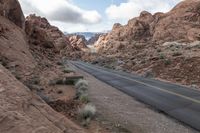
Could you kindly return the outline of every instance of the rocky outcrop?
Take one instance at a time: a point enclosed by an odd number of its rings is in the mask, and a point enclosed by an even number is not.
[[[130,44],[133,41],[151,43],[161,44],[168,41],[189,42],[200,40],[200,1],[198,0],[188,0],[184,1],[179,4],[169,12],[167,13],[157,13],[153,15],[151,13],[144,11],[141,13],[139,17],[129,20],[128,24],[124,26],[117,24],[114,25],[112,30],[106,37],[106,42],[99,43],[101,46],[105,43],[115,46],[116,41],[121,42],[126,42],[126,44]]]
[[[17,77],[25,77],[31,74],[32,71],[36,64],[32,55],[29,50],[29,45],[28,45],[24,31],[20,28],[19,28],[13,23],[4,17],[0,16],[0,63],[2,64],[8,69]]]
[[[87,41],[83,35],[68,35],[67,38],[69,38],[70,43],[73,48],[73,49],[77,50],[81,50],[87,48],[88,41],[87,43]]]
[[[18,0],[0,0],[0,15],[5,17],[12,21],[14,23],[18,26],[22,28],[24,28],[25,20],[24,16],[19,3]]]
[[[198,0],[187,0],[183,2],[182,2],[179,4],[168,13],[164,14],[159,17],[160,19],[156,24],[154,29],[153,40],[158,40],[158,41],[162,40],[167,41],[177,41],[184,42],[200,40],[200,1]]]
[[[88,45],[94,45],[99,39],[99,37],[104,33],[100,34],[102,33],[97,33],[99,34],[96,34],[88,40]]]
[[[29,17],[26,23],[26,34],[23,29],[24,21],[19,17],[23,15],[17,0],[0,0],[0,50],[0,133],[21,133],[25,132],[32,133],[46,132],[51,133],[84,133],[84,130],[63,115],[53,110],[48,104],[49,96],[47,96],[52,88],[50,87],[49,82],[52,78],[64,76],[62,70],[57,63],[60,58],[60,53],[57,53],[62,47],[65,52],[71,52],[72,47],[67,39],[59,29],[50,25],[46,19],[40,17],[32,16]],[[55,91],[59,89],[54,87]],[[55,93],[50,95],[54,95],[55,97]]]
[[[57,27],[50,25],[46,18],[43,18],[35,15],[31,15],[26,18],[25,28],[26,26],[25,30],[30,39],[30,43],[35,45],[39,45],[44,47],[47,48],[54,48],[58,51],[63,50],[61,49],[66,49],[66,51],[68,51],[72,50],[72,48],[69,41],[65,36]]]

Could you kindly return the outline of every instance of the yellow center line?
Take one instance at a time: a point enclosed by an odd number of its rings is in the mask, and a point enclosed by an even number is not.
[[[200,100],[195,99],[181,94],[179,94],[175,92],[170,91],[162,88],[151,85],[140,81],[136,80],[123,76],[122,76],[118,74],[112,73],[113,74],[119,77],[132,81],[136,82],[140,84],[142,84],[149,87],[153,88],[166,93],[174,95],[180,97],[184,99],[186,99],[195,103],[196,103],[200,104]],[[110,72],[108,72],[104,70],[103,69],[104,72],[108,73]],[[87,67],[86,64],[85,66]],[[97,69],[99,69],[98,67]]]

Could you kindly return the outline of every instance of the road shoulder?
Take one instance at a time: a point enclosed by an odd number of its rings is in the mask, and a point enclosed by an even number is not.
[[[196,131],[169,117],[165,115],[154,110],[148,106],[143,104],[139,102],[133,98],[104,83],[98,80],[92,76],[81,70],[77,68],[76,68],[80,73],[84,75],[86,79],[90,82],[90,89],[89,91],[92,102],[97,106],[98,112],[100,114],[105,118],[111,120],[117,124],[115,125],[121,125],[132,131],[134,133],[161,133],[159,132],[166,133],[174,133],[175,130],[176,132],[177,133],[195,133]]]

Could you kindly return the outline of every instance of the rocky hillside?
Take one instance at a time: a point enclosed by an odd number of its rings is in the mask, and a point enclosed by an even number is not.
[[[54,133],[84,133],[84,130],[63,115],[55,111],[47,104],[50,100],[58,98],[57,91],[60,89],[65,88],[62,92],[64,96],[69,93],[66,88],[68,86],[51,86],[49,82],[59,77],[67,77],[60,65],[61,57],[61,48],[65,53],[72,53],[73,49],[68,40],[58,28],[51,26],[45,18],[38,17],[34,15],[29,16],[25,22],[24,16],[21,10],[21,8],[17,0],[1,0],[0,3],[0,106],[0,133],[9,133],[38,132],[45,133],[43,132]]]
[[[68,38],[70,43],[73,48],[74,49],[80,51],[83,49],[87,49],[88,42],[87,41],[83,35],[67,35],[66,38]]]
[[[54,48],[58,51],[60,51],[62,49],[72,50],[72,48],[70,44],[69,39],[65,37],[65,36],[57,27],[53,26],[50,25],[46,18],[43,18],[39,16],[33,15],[31,15],[26,18],[25,28],[26,26],[25,30],[30,39],[30,43],[34,44],[35,45],[41,45],[46,48]]]
[[[139,17],[129,20],[128,24],[126,25],[116,24],[114,25],[112,30],[105,38],[106,42],[102,42],[102,44],[109,43],[107,44],[111,43],[111,45],[115,41],[130,44],[133,40],[139,42],[149,42],[157,44],[161,44],[165,42],[170,42],[174,41],[183,42],[190,42],[198,40],[200,40],[200,25],[200,17],[199,4],[200,4],[199,0],[187,0],[183,2],[182,2],[172,9],[170,12],[166,13],[156,13],[152,15],[152,14],[146,11],[142,12]],[[99,44],[101,45],[101,41]],[[109,47],[110,45],[106,45]]]
[[[18,1],[14,0],[10,0],[6,1],[3,1],[0,3],[4,10],[1,13],[0,20],[0,60],[1,64],[12,72],[16,77],[21,78],[26,78],[26,76],[30,75],[31,71],[35,68],[36,63],[34,60],[34,58],[29,50],[29,45],[28,45],[26,36],[24,30],[22,29],[25,22],[24,16],[19,5]],[[4,13],[6,11],[6,12],[11,15],[8,15]],[[13,5],[14,7],[11,6]],[[12,9],[17,9],[15,10]],[[18,18],[23,18],[21,19]]]
[[[186,0],[176,5],[172,10],[167,13],[157,13],[152,15],[151,13],[144,11],[139,15],[141,16],[129,20],[127,25],[115,24],[111,32],[106,35],[100,37],[96,43],[99,50],[98,57],[93,56],[87,57],[86,55],[86,59],[93,60],[93,63],[98,63],[107,67],[136,73],[135,72],[148,77],[153,77],[189,85],[200,85],[198,81],[200,80],[199,68],[198,64],[200,63],[199,57],[200,57],[199,50],[200,42],[200,0]]]

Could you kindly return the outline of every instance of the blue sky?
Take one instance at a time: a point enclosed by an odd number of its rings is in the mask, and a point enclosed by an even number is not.
[[[79,6],[80,7],[85,9],[92,10],[94,9],[102,13],[103,14],[106,8],[110,6],[112,4],[116,4],[118,5],[123,2],[126,2],[126,0],[73,0],[74,4]]]
[[[55,0],[18,0],[21,4],[25,16],[27,16],[34,13],[40,16],[46,17],[50,23],[58,27],[63,31],[70,32],[82,32],[86,31],[97,32],[106,31],[111,29],[114,23],[126,24],[128,20],[139,15],[141,11],[145,10],[152,13],[159,12],[166,12],[173,8],[177,3],[182,0]]]

